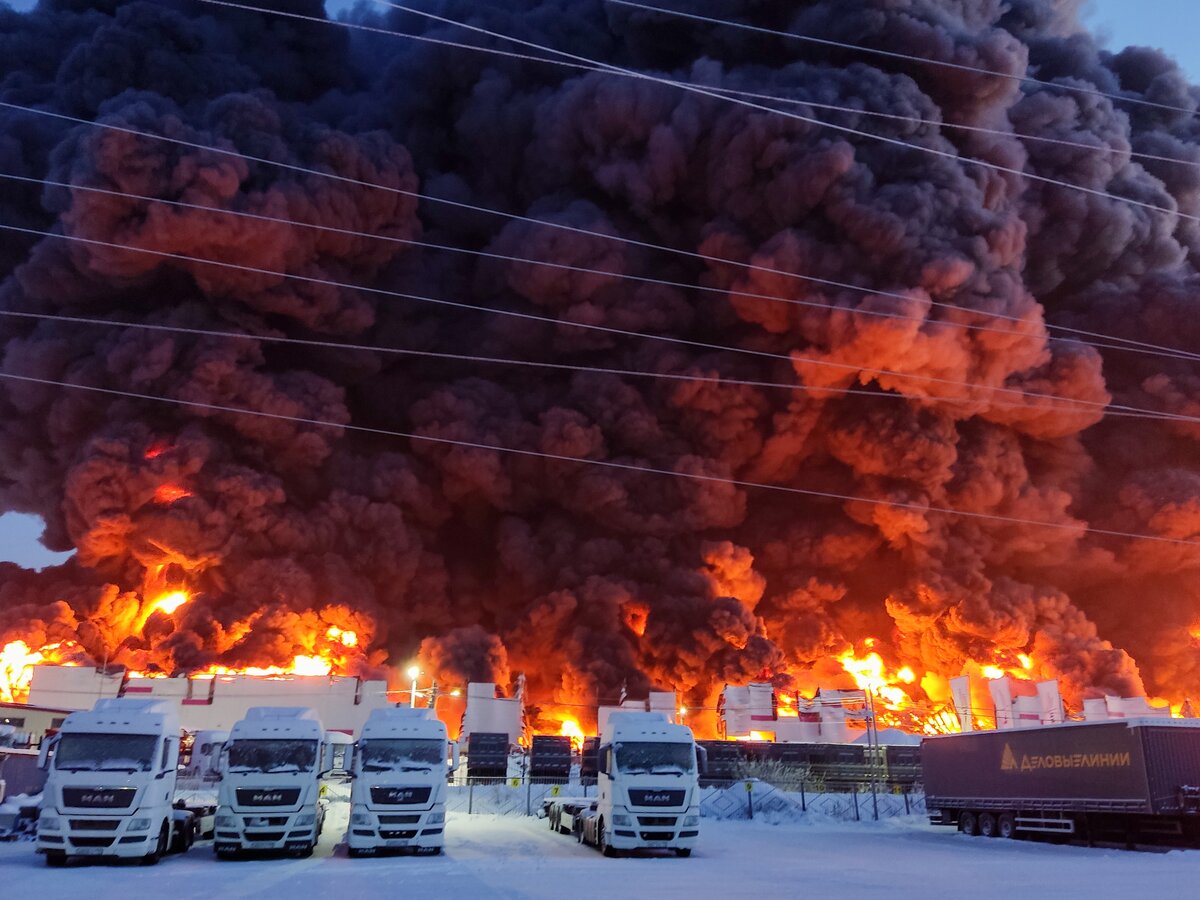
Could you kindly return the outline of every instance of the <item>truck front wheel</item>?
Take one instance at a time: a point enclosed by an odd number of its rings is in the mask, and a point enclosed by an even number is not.
[[[959,828],[962,833],[969,836],[974,836],[979,833],[978,820],[975,814],[969,811],[965,811],[960,814],[959,821]]]
[[[596,837],[597,847],[605,857],[616,857],[618,854],[615,848],[610,844],[603,819],[600,819],[597,823]]]
[[[142,865],[150,866],[156,865],[167,851],[170,840],[167,824],[164,822],[161,827],[155,849],[143,857],[140,861]]]

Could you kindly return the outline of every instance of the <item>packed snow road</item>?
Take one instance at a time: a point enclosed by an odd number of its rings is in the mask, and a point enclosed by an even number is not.
[[[0,897],[99,900],[267,898],[357,900],[361,898],[519,898],[664,897],[669,898],[750,897],[759,900],[789,896],[899,900],[966,897],[1029,900],[1036,898],[1114,898],[1192,896],[1200,877],[1200,851],[1140,853],[964,837],[913,818],[876,824],[704,822],[701,844],[689,860],[668,856],[608,859],[568,837],[549,832],[546,820],[450,814],[444,855],[349,859],[341,842],[346,807],[335,804],[316,855],[304,860],[281,858],[217,862],[208,843],[200,843],[184,856],[168,856],[156,867],[119,864],[76,863],[65,869],[48,869],[29,843],[0,844]]]

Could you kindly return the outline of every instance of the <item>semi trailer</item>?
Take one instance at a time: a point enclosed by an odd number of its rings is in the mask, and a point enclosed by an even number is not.
[[[922,761],[927,807],[933,824],[955,826],[964,834],[1006,838],[1050,834],[1086,842],[1156,843],[1165,841],[1195,845],[1200,839],[1200,721],[1155,718],[1061,724],[1023,729],[975,732],[927,738],[922,745]]]
[[[580,842],[594,845],[606,856],[615,856],[624,851],[639,849],[670,849],[680,856],[689,856],[699,836],[700,812],[699,767],[695,740],[689,727],[670,723],[660,712],[612,712],[599,739],[595,798],[550,798],[543,807],[553,829],[573,833]]]
[[[37,823],[37,852],[45,855],[48,866],[61,866],[73,857],[110,857],[139,859],[145,864],[154,864],[169,851],[187,851],[212,809],[188,809],[176,800],[176,779],[181,731],[176,707],[171,702],[146,699],[106,698],[97,700],[92,710],[68,714],[58,732],[42,742],[39,763],[48,773]]]
[[[254,707],[234,725],[222,749],[222,772],[215,823],[214,849],[219,859],[229,859],[248,851],[283,851],[299,857],[311,856],[322,829],[326,803],[321,797],[322,778],[329,773],[336,744],[328,738],[314,710],[297,707]]]
[[[428,709],[392,707],[373,710],[356,745],[352,765],[351,814],[346,839],[351,857],[370,855],[387,850],[409,849],[426,854],[439,854],[444,844],[445,810],[448,776],[458,767],[458,747],[448,742],[446,726]],[[448,765],[448,750],[452,751],[453,761]]]

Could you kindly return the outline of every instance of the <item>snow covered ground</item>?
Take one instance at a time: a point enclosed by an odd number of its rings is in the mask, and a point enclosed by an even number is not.
[[[964,837],[913,818],[877,823],[799,822],[774,826],[759,822],[705,820],[701,845],[690,860],[668,856],[608,859],[568,837],[551,833],[544,819],[450,814],[443,856],[348,859],[339,844],[348,808],[334,804],[317,855],[307,860],[275,859],[217,862],[205,842],[183,857],[171,856],[152,869],[128,864],[75,864],[64,870],[48,870],[30,843],[0,844],[0,897],[99,900],[163,897],[173,900],[244,898],[442,898],[616,898],[771,898],[795,896],[897,900],[970,897],[1021,900],[1037,898],[1129,898],[1195,896],[1200,879],[1200,851],[1137,853]]]

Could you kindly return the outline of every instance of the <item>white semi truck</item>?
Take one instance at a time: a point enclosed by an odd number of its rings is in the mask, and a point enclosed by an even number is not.
[[[172,703],[152,699],[108,698],[97,700],[93,709],[69,714],[56,735],[42,742],[40,765],[49,769],[37,826],[37,852],[45,855],[48,866],[61,866],[72,857],[106,857],[137,858],[146,864],[155,864],[167,851],[189,849],[197,829],[197,810],[180,809],[175,801],[176,775],[181,733],[177,710]]]
[[[232,728],[222,751],[222,772],[215,823],[214,849],[218,857],[226,860],[245,852],[284,851],[300,857],[311,856],[323,825],[326,804],[321,797],[322,779],[331,768],[334,743],[329,740],[314,710],[297,707],[254,707]]]
[[[545,810],[552,828],[574,834],[580,842],[593,844],[607,856],[616,856],[622,851],[640,849],[670,849],[680,856],[689,856],[699,836],[700,800],[697,748],[690,728],[671,723],[658,712],[613,712],[607,720],[598,750],[597,795],[594,799],[562,797],[546,801]]]
[[[445,809],[448,775],[458,767],[458,747],[449,743],[445,725],[427,709],[390,707],[372,710],[354,752],[350,821],[346,837],[349,855],[353,857],[368,855],[387,850],[412,849],[419,853],[438,854],[444,845]],[[452,750],[453,761],[447,769],[448,750]]]

